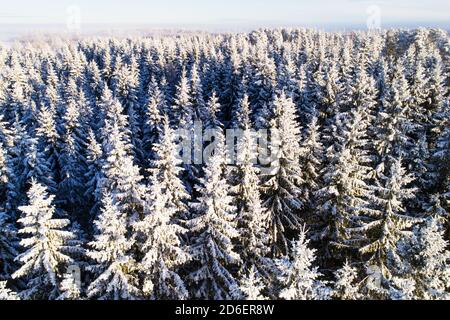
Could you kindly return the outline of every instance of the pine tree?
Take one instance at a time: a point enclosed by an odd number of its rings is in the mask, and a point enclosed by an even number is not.
[[[94,238],[89,244],[90,249],[87,251],[87,255],[93,262],[87,269],[93,273],[95,279],[90,284],[87,290],[87,297],[103,300],[128,300],[137,298],[141,293],[137,286],[137,280],[135,275],[137,266],[130,252],[133,246],[133,241],[127,237],[127,216],[113,201],[113,197],[108,194],[104,194],[102,202],[102,208],[101,213],[95,221],[96,231]]]
[[[69,254],[76,249],[69,246],[68,242],[75,237],[71,232],[63,230],[71,223],[65,219],[53,219],[56,212],[53,202],[55,197],[53,194],[49,196],[45,187],[32,180],[30,190],[28,191],[29,205],[18,207],[25,215],[17,221],[23,226],[19,231],[21,238],[20,245],[26,250],[16,257],[15,259],[23,265],[13,274],[13,278],[20,278],[24,280],[26,287],[20,294],[25,299],[54,299],[59,295],[58,282],[61,275],[61,269],[73,261]]]
[[[190,272],[187,277],[191,284],[192,296],[196,298],[220,300],[233,298],[233,294],[237,292],[238,284],[232,273],[232,268],[241,261],[239,256],[234,250],[232,242],[239,234],[234,225],[235,209],[232,205],[232,200],[229,187],[224,176],[226,159],[223,135],[218,135],[216,148],[205,169],[205,176],[197,187],[200,196],[197,202],[191,205],[195,213],[195,218],[189,221],[190,231],[193,235],[190,240],[192,257],[194,262]]]

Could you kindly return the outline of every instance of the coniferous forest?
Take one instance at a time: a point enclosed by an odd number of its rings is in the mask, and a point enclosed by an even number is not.
[[[180,33],[122,38],[94,38],[22,42],[0,50],[0,299],[47,300],[109,299],[182,300],[281,299],[310,300],[373,300],[450,299],[449,203],[450,199],[449,35],[445,30],[429,29],[335,33],[304,29],[264,29],[244,34]],[[214,131],[214,139],[195,140],[196,150],[214,147],[208,161],[185,161],[192,149],[180,149],[180,131],[198,137]],[[230,139],[240,161],[229,161],[230,129],[241,131],[240,139]]]

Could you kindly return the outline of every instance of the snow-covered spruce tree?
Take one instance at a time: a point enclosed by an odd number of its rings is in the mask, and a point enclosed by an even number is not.
[[[428,83],[430,87],[430,94],[428,100],[429,102],[427,116],[427,127],[429,144],[432,158],[429,164],[427,173],[429,177],[427,180],[429,183],[429,188],[440,194],[449,194],[450,190],[449,186],[450,166],[450,116],[449,99],[445,97],[445,91],[444,78],[441,65],[438,60],[433,66],[431,76]]]
[[[176,223],[176,215],[179,209],[174,202],[170,201],[170,192],[164,189],[156,170],[151,177],[151,183],[145,205],[145,218],[134,225],[134,229],[142,234],[145,239],[140,247],[143,257],[140,263],[140,271],[143,282],[142,290],[144,295],[152,299],[161,300],[169,299],[174,300],[183,300],[188,298],[188,292],[185,285],[178,272],[187,262],[190,258],[180,239],[180,235],[186,234],[187,230]]]
[[[336,118],[334,131],[336,135],[335,142],[327,151],[327,165],[322,172],[323,187],[315,193],[317,203],[320,207],[318,211],[319,216],[322,221],[322,226],[318,232],[314,232],[316,237],[322,240],[323,257],[341,260],[349,255],[352,244],[347,229],[352,226],[353,217],[366,210],[366,199],[371,193],[370,188],[367,182],[367,176],[371,169],[368,165],[370,161],[367,152],[364,148],[367,144],[367,134],[368,120],[363,115],[363,110],[359,108]]]
[[[384,92],[384,97],[381,110],[377,115],[374,128],[374,144],[378,160],[378,164],[376,169],[378,177],[382,178],[389,172],[392,161],[396,158],[401,157],[405,158],[411,146],[411,141],[406,134],[410,126],[408,116],[408,112],[410,104],[410,94],[408,84],[405,78],[402,64],[399,62],[395,64],[393,78]]]
[[[358,227],[348,229],[351,233],[360,235],[359,239],[363,241],[359,250],[363,257],[368,267],[375,267],[379,270],[380,282],[380,286],[375,288],[373,292],[367,292],[369,297],[380,297],[385,298],[396,285],[394,281],[401,284],[401,280],[408,280],[410,271],[407,259],[407,254],[405,245],[401,245],[401,241],[405,241],[411,238],[411,233],[410,228],[414,225],[421,221],[405,212],[404,202],[414,196],[415,189],[409,187],[413,179],[411,175],[407,173],[402,164],[401,158],[394,160],[391,166],[389,175],[383,186],[375,187],[376,193],[370,199],[373,206],[372,210],[363,213],[359,218]]]
[[[270,104],[276,89],[276,66],[273,59],[269,56],[267,48],[262,42],[255,46],[249,56],[249,60],[246,68],[246,72],[249,79],[253,80],[249,83],[248,92],[254,113],[254,122],[256,123],[257,118],[263,118],[267,119],[267,115],[264,114],[264,106],[268,106]]]
[[[145,165],[149,168],[151,160],[154,160],[155,156],[152,144],[160,142],[163,132],[163,115],[167,110],[165,98],[158,85],[155,78],[153,77],[148,89],[147,100],[144,106],[145,122],[143,129],[143,150],[146,161]]]
[[[198,64],[195,61],[191,68],[190,73],[189,83],[190,87],[191,104],[193,109],[193,118],[198,121],[204,121],[208,120],[208,116],[206,112],[206,106],[204,98],[204,94],[202,84],[200,77]]]
[[[5,280],[9,279],[16,268],[16,263],[13,261],[18,254],[17,241],[17,231],[14,226],[10,215],[4,212],[0,211],[0,280]]]
[[[254,265],[252,265],[248,270],[246,275],[241,279],[240,284],[240,291],[242,292],[243,296],[246,300],[266,300],[262,293],[265,288],[262,277],[258,273]]]
[[[128,300],[137,298],[140,294],[136,277],[137,265],[130,251],[133,246],[133,240],[127,237],[127,216],[125,212],[121,211],[119,206],[113,202],[113,196],[104,193],[102,201],[102,209],[100,215],[95,221],[96,233],[95,231],[94,240],[89,243],[90,248],[86,254],[94,262],[86,268],[93,274],[95,279],[92,281],[87,289],[87,297],[92,299],[109,300]]]
[[[248,95],[244,92],[242,97],[238,102],[233,111],[232,118],[232,128],[245,130],[243,129],[245,129],[248,124],[249,126],[248,130],[252,128],[251,124],[250,115],[251,111],[250,108]]]
[[[17,254],[17,247],[16,230],[14,224],[13,225],[15,215],[12,206],[11,199],[11,190],[14,194],[15,185],[11,178],[13,178],[11,170],[9,168],[10,164],[7,158],[7,155],[3,148],[1,140],[0,142],[0,280],[9,279],[15,267],[14,263],[14,259]]]
[[[206,116],[205,117],[204,127],[207,129],[215,128],[219,128],[222,127],[222,124],[218,118],[218,114],[221,108],[218,98],[215,91],[212,91],[211,97],[209,99],[206,105],[205,112]]]
[[[133,162],[133,158],[131,154],[131,144],[129,143],[126,117],[123,119],[122,108],[117,100],[108,112],[105,126],[102,131],[102,149],[105,158],[102,163],[102,175],[99,192],[104,195],[109,193],[113,200],[114,204],[118,206],[120,211],[125,213],[133,221],[142,215],[143,201],[143,197],[145,190],[139,168]]]
[[[142,137],[141,126],[142,128],[141,120],[143,112],[139,103],[139,97],[141,90],[139,80],[139,71],[137,62],[135,56],[131,55],[129,63],[124,63],[120,68],[118,65],[117,84],[115,92],[115,96],[118,100],[123,108],[124,113],[127,115],[127,122],[128,136],[133,155],[137,163],[142,164],[144,155],[142,153]]]
[[[0,211],[0,280],[6,280],[10,278],[12,274],[16,267],[14,260],[18,253],[17,246],[17,230],[16,230],[10,215],[5,212]]]
[[[60,284],[60,291],[62,293],[58,296],[57,300],[80,300],[81,298],[81,289],[74,279],[74,275],[70,272],[66,272],[63,277],[63,279]]]
[[[315,205],[314,200],[314,193],[319,190],[321,185],[319,180],[324,160],[324,148],[321,139],[320,128],[318,124],[318,118],[314,115],[306,129],[305,137],[300,146],[300,163],[303,181],[303,188],[304,190],[303,195],[305,204],[308,209],[313,209]]]
[[[355,68],[350,90],[350,101],[346,103],[351,109],[360,109],[362,113],[362,117],[369,122],[368,127],[368,135],[372,138],[371,134],[373,130],[371,127],[376,115],[377,99],[378,93],[374,77],[367,72],[368,68],[366,59],[360,57],[358,64]],[[369,142],[366,148],[369,148],[370,144]]]
[[[335,117],[340,112],[340,107],[347,99],[342,95],[349,95],[347,86],[339,82],[339,77],[336,64],[329,60],[328,62],[320,65],[313,75],[315,82],[311,89],[311,94],[313,98],[313,105],[308,108],[314,107],[318,112],[317,116],[321,124],[331,125]]]
[[[318,268],[313,266],[316,250],[312,249],[308,247],[309,241],[306,234],[306,230],[304,228],[300,230],[299,239],[292,241],[292,247],[290,251],[290,255],[277,260],[277,264],[280,274],[281,289],[279,295],[280,299],[293,300],[326,300],[330,298],[331,289],[327,287],[326,283],[320,280],[321,275],[318,271]]]
[[[356,268],[351,266],[347,261],[343,267],[338,270],[334,273],[335,277],[335,281],[333,287],[332,296],[334,299],[345,300],[358,300],[364,297],[359,291],[360,290],[358,280],[358,272]]]
[[[6,281],[0,281],[0,301],[3,300],[20,300],[19,296],[14,292],[6,287],[7,283]]]
[[[169,121],[167,116],[165,116],[162,121],[162,136],[160,142],[153,144],[153,151],[156,155],[154,160],[151,165],[150,171],[154,176],[155,182],[157,182],[162,191],[167,198],[167,202],[172,204],[174,208],[176,216],[179,218],[187,213],[187,201],[190,197],[182,180],[181,179],[181,174],[183,170],[181,160],[178,156],[174,132],[169,125]]]
[[[222,85],[222,90],[220,96],[224,110],[226,110],[231,113],[233,108],[237,105],[242,97],[242,86],[243,82],[242,75],[243,60],[245,60],[245,52],[238,52],[238,36],[236,37],[231,37],[225,46],[224,51],[224,62]]]
[[[20,160],[15,143],[17,143],[18,137],[13,133],[15,132],[14,128],[10,130],[5,122],[2,122],[2,118],[0,115],[0,196],[0,211],[8,212],[12,219],[15,219],[17,215],[17,205],[24,195],[20,193],[20,174],[16,170],[20,164]]]
[[[300,199],[301,191],[301,184],[303,183],[299,161],[300,139],[300,129],[296,121],[295,105],[293,103],[291,98],[287,98],[283,92],[274,102],[275,112],[274,118],[271,122],[271,145],[269,146],[272,158],[269,167],[263,168],[263,184],[262,189],[263,207],[267,208],[269,217],[269,245],[271,248],[271,255],[275,257],[285,255],[289,252],[288,238],[287,233],[291,230],[297,230],[300,228],[302,219],[300,210],[303,206],[302,199]]]
[[[154,144],[153,149],[155,160],[151,162],[150,177],[150,184],[145,206],[144,219],[136,224],[135,228],[138,233],[138,237],[143,237],[144,239],[140,249],[144,257],[141,263],[144,276],[144,295],[154,299],[186,299],[188,294],[183,282],[177,272],[188,260],[188,256],[185,252],[179,237],[185,234],[186,230],[177,223],[187,214],[187,200],[189,196],[180,178],[182,160],[178,159],[173,130],[169,126],[169,121],[167,116],[162,119],[163,128],[160,143]]]
[[[56,182],[59,178],[59,171],[60,169],[58,161],[60,150],[59,144],[60,140],[60,136],[57,130],[55,118],[56,117],[55,110],[42,106],[39,112],[37,121],[36,136],[39,142],[38,147],[42,152],[45,160],[48,164],[50,171],[52,179]]]
[[[86,205],[89,211],[90,215],[90,221],[92,221],[96,218],[100,208],[101,202],[102,163],[103,159],[103,152],[101,146],[97,141],[96,137],[92,129],[88,133],[86,153],[87,155],[86,160],[87,166],[87,170],[85,174],[85,190],[84,196],[87,202]]]
[[[267,257],[269,252],[267,230],[269,221],[267,211],[262,205],[259,182],[259,170],[256,166],[257,154],[257,142],[256,132],[252,131],[249,115],[246,111],[246,99],[244,96],[243,105],[243,109],[239,117],[238,127],[243,128],[242,135],[238,138],[238,142],[236,148],[236,164],[231,170],[230,175],[228,180],[232,186],[231,190],[234,197],[234,205],[236,206],[237,218],[237,226],[240,232],[240,236],[236,241],[236,250],[240,255],[243,262],[240,267],[240,276],[244,277],[250,268],[256,267],[256,271],[264,275],[265,283],[267,285],[269,281],[271,262]]]
[[[191,102],[190,90],[189,83],[188,79],[186,75],[186,70],[183,68],[179,82],[176,88],[176,93],[174,99],[174,103],[169,113],[171,123],[177,127],[187,129],[192,125],[193,113]]]
[[[422,225],[415,226],[414,230],[414,234],[411,240],[410,247],[408,254],[411,258],[412,272],[412,276],[415,282],[415,287],[414,294],[415,298],[427,300],[446,300],[450,299],[450,252],[448,249],[448,242],[444,238],[444,232],[438,219],[430,218]]]
[[[83,202],[83,197],[85,181],[86,166],[87,166],[84,152],[87,138],[80,112],[80,107],[76,102],[72,100],[67,101],[65,113],[63,119],[64,125],[61,144],[61,152],[59,156],[59,165],[61,169],[60,181],[58,187],[58,192],[57,199],[65,206],[64,208],[80,218]]]
[[[187,270],[192,270],[186,277],[190,284],[192,298],[221,300],[225,299],[238,298],[238,284],[233,275],[233,269],[240,262],[240,257],[234,250],[232,240],[240,235],[235,226],[235,209],[232,205],[232,199],[229,186],[225,178],[226,154],[223,134],[217,134],[216,138],[218,142],[205,170],[205,176],[197,187],[200,196],[196,202],[192,204],[195,218],[189,221],[189,229],[192,234],[190,241],[190,251],[194,264]]]
[[[5,72],[4,76],[6,83],[4,90],[4,109],[2,112],[4,116],[4,120],[10,123],[14,122],[15,118],[23,115],[23,111],[27,103],[27,82],[26,75],[21,64],[18,59],[18,53],[14,52],[10,55],[10,61],[8,66],[4,68]]]
[[[52,194],[56,194],[57,190],[57,185],[54,179],[53,172],[51,169],[44,151],[41,149],[37,139],[29,136],[26,134],[19,138],[23,139],[20,143],[19,149],[16,151],[21,152],[21,158],[16,159],[21,180],[20,181],[21,192],[24,192],[29,186],[27,182],[32,178],[33,178],[39,183],[45,186]]]
[[[63,230],[70,224],[69,220],[63,219],[53,219],[56,210],[53,204],[54,195],[48,195],[46,188],[38,183],[32,179],[30,191],[28,191],[29,205],[18,207],[25,214],[18,221],[22,226],[18,232],[21,238],[20,244],[25,250],[15,258],[22,266],[13,274],[13,278],[19,278],[23,280],[25,284],[25,288],[20,294],[23,299],[55,299],[59,294],[58,284],[62,268],[64,268],[73,261],[69,254],[77,250],[69,245],[69,241],[74,238],[73,232]]]

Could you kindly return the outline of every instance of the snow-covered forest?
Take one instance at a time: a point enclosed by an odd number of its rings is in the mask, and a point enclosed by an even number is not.
[[[173,35],[30,42],[0,48],[0,299],[175,299],[450,299],[449,203],[450,141],[448,80],[450,39],[446,31],[429,29],[334,33],[302,29],[278,29],[239,34],[179,33]],[[181,160],[178,131],[191,132],[200,121],[203,131],[215,129],[214,150],[208,161],[192,163]],[[269,147],[264,157],[254,145],[254,132],[277,132],[278,148]],[[229,141],[225,129],[241,129],[242,137],[235,145],[240,162],[228,162]]]

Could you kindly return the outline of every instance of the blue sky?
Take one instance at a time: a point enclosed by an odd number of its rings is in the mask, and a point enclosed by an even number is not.
[[[227,25],[232,26],[249,24],[262,25],[296,25],[315,26],[338,25],[346,26],[365,25],[368,15],[366,9],[372,5],[377,5],[381,10],[380,19],[382,26],[399,25],[411,26],[420,25],[436,25],[448,27],[450,14],[450,0],[382,0],[376,1],[360,0],[242,0],[96,0],[12,0],[3,2],[0,8],[0,25],[11,24],[65,24],[68,18],[67,8],[74,5],[80,9],[81,24],[108,24],[112,25],[139,24],[162,25],[166,24],[175,25]]]

